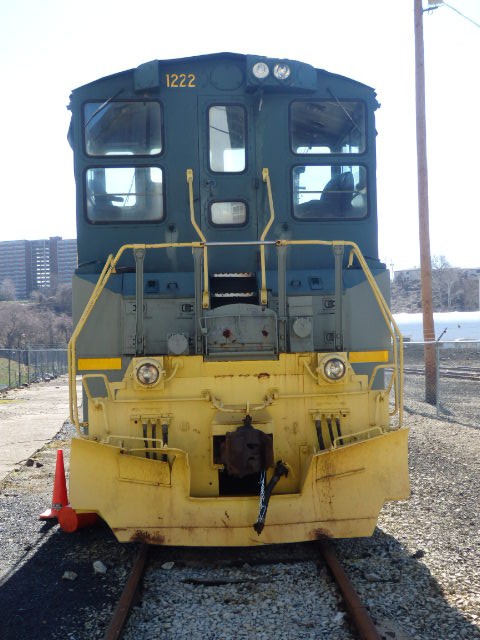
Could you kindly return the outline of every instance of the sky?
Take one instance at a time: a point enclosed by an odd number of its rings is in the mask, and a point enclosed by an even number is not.
[[[380,257],[394,270],[419,267],[413,0],[306,0],[294,6],[270,0],[243,0],[238,4],[221,0],[175,3],[158,0],[84,0],[80,3],[66,0],[14,0],[0,4],[0,71],[3,89],[0,104],[0,194],[0,240],[46,238],[50,236],[75,237],[75,204],[72,154],[66,138],[69,121],[68,103],[71,90],[106,75],[133,68],[146,61],[225,51],[294,59],[355,79],[375,88],[381,107],[377,112],[377,167]],[[431,255],[444,255],[453,267],[480,267],[480,170],[479,81],[480,29],[446,5],[424,14],[430,231]],[[480,0],[449,0],[448,4],[480,24]]]

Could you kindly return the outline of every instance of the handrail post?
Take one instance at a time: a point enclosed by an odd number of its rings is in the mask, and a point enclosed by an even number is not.
[[[281,350],[286,350],[287,322],[287,308],[286,285],[286,270],[287,246],[277,244],[278,285],[278,309],[279,331],[279,346]]]
[[[198,248],[193,248],[192,250],[194,266],[194,284],[195,306],[194,313],[195,311],[195,350],[196,354],[201,354],[203,351],[202,343],[203,339],[202,327],[201,323],[203,316],[202,293],[202,249]]]
[[[338,352],[343,350],[343,281],[342,277],[344,248],[343,244],[334,244],[333,249],[335,262],[334,267],[335,265],[335,348]]]
[[[136,290],[135,294],[136,300],[136,326],[135,347],[136,355],[143,355],[145,351],[144,320],[144,260],[146,251],[144,247],[134,248],[134,254],[136,270]]]

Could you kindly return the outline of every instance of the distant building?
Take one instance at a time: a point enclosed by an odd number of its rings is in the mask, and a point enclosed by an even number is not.
[[[480,268],[468,268],[448,267],[440,269],[432,267],[432,273],[439,272],[448,272],[457,274],[460,277],[471,279],[480,278]],[[421,269],[416,267],[415,268],[403,270],[394,271],[394,282],[421,282]]]
[[[57,258],[57,265],[56,265],[58,276],[58,284],[70,284],[75,270],[78,264],[77,253],[77,240],[64,240],[60,238],[57,243],[57,250],[56,254]]]
[[[412,269],[402,270],[394,272],[394,282],[400,281],[405,282],[419,282],[421,279],[421,270],[418,268],[414,268]]]
[[[480,268],[470,268],[462,270],[464,271],[464,275],[469,278],[476,278],[474,277],[480,278]]]
[[[0,282],[8,278],[14,283],[17,299],[27,299],[34,290],[41,289],[55,289],[60,284],[70,283],[77,264],[77,243],[75,239],[63,239],[59,237],[50,237],[49,239],[35,240],[20,240],[0,242]]]
[[[30,256],[27,245],[27,241],[5,241],[0,243],[0,282],[6,279],[10,279],[15,286],[16,297],[20,300],[28,297],[27,291],[31,290],[31,263]]]

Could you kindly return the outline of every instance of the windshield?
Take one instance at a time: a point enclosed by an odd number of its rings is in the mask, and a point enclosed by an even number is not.
[[[292,150],[298,154],[330,154],[334,153],[347,154],[357,154],[365,151],[365,105],[361,102],[330,100],[317,101],[296,101],[291,104],[290,125]]]
[[[84,105],[84,124],[85,147],[86,153],[91,156],[120,155],[158,155],[162,150],[162,123],[161,106],[158,102],[150,101],[127,101],[107,103],[91,102]]]

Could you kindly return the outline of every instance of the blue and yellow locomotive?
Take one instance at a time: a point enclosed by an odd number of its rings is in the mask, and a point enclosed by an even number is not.
[[[401,339],[388,307],[389,273],[378,257],[375,168],[375,92],[363,84],[296,61],[225,53],[147,63],[76,89],[71,97],[72,122],[68,138],[74,150],[79,264],[73,284],[75,330],[69,348],[71,418],[77,428],[70,460],[70,501],[77,513],[96,512],[106,521],[120,541],[144,541],[158,545],[241,546],[309,540],[321,535],[347,537],[371,535],[384,502],[408,497],[407,429],[402,428]],[[79,416],[75,379],[83,375],[83,417]]]

